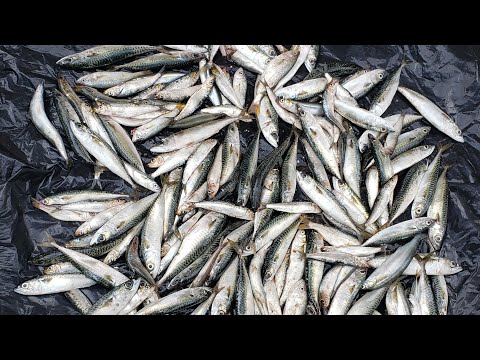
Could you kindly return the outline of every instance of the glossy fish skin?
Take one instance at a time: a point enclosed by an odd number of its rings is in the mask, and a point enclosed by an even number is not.
[[[75,250],[66,248],[55,243],[53,239],[49,236],[48,244],[64,254],[69,260],[71,262],[85,275],[99,283],[107,287],[114,287],[128,280],[126,276],[97,259]]]
[[[298,111],[302,126],[309,143],[318,157],[322,162],[326,170],[336,177],[340,179],[342,178],[340,174],[339,166],[334,154],[331,150],[331,145],[327,134],[316,120],[314,116],[298,108]]]
[[[134,237],[140,234],[141,231],[144,224],[145,220],[141,220],[140,222],[127,232],[127,234],[123,237],[122,237],[115,241],[116,244],[109,250],[103,261],[106,264],[110,264],[116,261],[127,252],[129,246]],[[93,246],[100,246],[105,243],[98,244]]]
[[[391,223],[399,216],[406,211],[408,207],[413,201],[415,197],[418,187],[427,169],[427,165],[423,162],[419,162],[412,167],[407,173],[404,178],[402,185],[392,205],[391,214],[389,222]]]
[[[153,158],[150,163],[146,166],[152,168],[156,167],[157,169],[151,175],[152,178],[154,178],[171,171],[180,166],[184,164],[191,155],[197,148],[200,143],[196,143],[177,150],[160,154]]]
[[[310,49],[306,59],[304,63],[305,66],[309,72],[310,73],[312,72],[316,65],[319,53],[320,47],[320,45],[312,45]]]
[[[60,292],[64,292],[76,289],[89,287],[95,284],[97,282],[82,274],[53,274],[49,275],[44,275],[24,282],[13,290],[18,294],[30,296],[37,295],[42,295],[55,294]]]
[[[380,181],[380,185],[382,186],[390,179],[395,175],[392,162],[389,156],[386,152],[380,141],[376,139],[369,135],[369,138],[372,144],[373,150],[373,156],[375,160],[375,164],[377,169],[379,173]]]
[[[225,118],[183,130],[162,139],[160,144],[153,146],[149,151],[156,153],[162,153],[169,152],[181,149],[187,146],[195,144],[207,139],[214,135],[224,127],[238,120],[238,118]]]
[[[54,93],[53,100],[56,111],[59,119],[61,123],[68,140],[74,152],[84,160],[89,163],[93,163],[93,161],[88,153],[79,142],[73,134],[70,128],[70,119],[74,122],[80,122],[80,119],[75,111],[73,107],[65,96],[61,92],[54,88]]]
[[[255,301],[249,277],[247,268],[245,263],[246,259],[240,256],[239,263],[238,275],[236,283],[235,294],[235,303],[234,314],[239,315],[255,315]]]
[[[211,114],[200,112],[200,113],[193,115],[177,121],[175,121],[168,126],[171,129],[184,129],[203,124],[220,118],[222,114]]]
[[[73,264],[67,261],[68,262],[62,262],[51,265],[43,269],[43,271],[42,271],[44,275],[56,274],[65,273],[81,273]]]
[[[119,236],[127,231],[140,222],[153,204],[159,194],[155,193],[133,203],[115,215],[100,228],[95,233],[91,240],[92,245],[98,242],[106,241],[115,236]]]
[[[431,256],[426,261],[425,267],[426,269],[427,275],[450,275],[455,274],[462,271],[462,267],[453,261],[446,258]],[[420,270],[420,265],[417,259],[413,258],[409,265],[407,267],[401,275],[416,275]],[[369,260],[370,267],[374,268],[378,268],[389,256],[378,256],[374,258]],[[422,255],[428,255],[426,254],[419,254]]]
[[[372,315],[384,297],[388,289],[387,287],[383,287],[366,293],[359,299],[355,302],[347,313],[347,315]]]
[[[176,209],[178,208],[181,192],[182,183],[181,185],[182,173],[182,168],[177,168],[169,173],[164,184],[164,206],[163,235],[166,236],[174,229],[179,219],[176,213]]]
[[[213,199],[217,193],[220,187],[220,181],[222,169],[222,160],[223,144],[220,144],[216,151],[214,159],[212,165],[209,170],[207,177],[207,193],[209,199]]]
[[[379,116],[380,116],[387,110],[391,103],[399,85],[400,76],[403,68],[407,63],[405,60],[395,69],[388,74],[380,85],[378,91],[373,99],[371,104],[369,110],[370,111]]]
[[[313,213],[317,214],[321,212],[320,208],[315,204],[311,202],[284,202],[280,203],[271,203],[264,205],[268,209],[272,209],[280,212],[305,214],[306,213]]]
[[[137,291],[128,303],[117,315],[126,315],[134,311],[148,298],[152,296],[156,292],[153,286],[148,285],[148,283],[141,279],[140,284]]]
[[[140,253],[147,269],[154,279],[159,274],[159,270],[161,258],[161,245],[163,240],[164,228],[164,216],[165,206],[164,202],[165,198],[165,191],[163,191],[159,194],[155,194],[156,198],[145,217],[145,222],[141,232]]]
[[[436,251],[440,250],[446,230],[447,226],[448,203],[449,191],[447,177],[448,166],[446,166],[439,177],[435,189],[432,200],[427,212],[427,216],[436,219],[435,223],[429,230],[428,234],[429,240],[428,240],[431,251]]]
[[[306,259],[305,270],[304,276],[307,286],[307,292],[309,304],[307,308],[307,314],[320,314],[319,289],[323,277],[325,262],[317,261],[310,259]],[[310,230],[306,231],[307,240],[306,253],[310,253],[319,252],[324,245],[323,238],[316,232]]]
[[[415,282],[415,290],[410,293],[409,299],[413,305],[412,297],[418,301],[419,307],[421,311],[421,315],[438,315],[437,306],[430,280],[426,273],[425,268],[425,263],[424,258],[420,259],[416,259],[420,262],[420,272],[417,274]]]
[[[50,142],[55,146],[62,157],[68,163],[69,159],[61,136],[58,131],[51,122],[48,118],[45,112],[43,95],[44,91],[44,85],[40,84],[36,89],[30,103],[29,112],[31,118],[33,123],[40,133]]]
[[[307,287],[304,279],[299,279],[292,287],[288,294],[288,296],[286,299],[283,311],[283,315],[305,315],[307,306]]]
[[[307,242],[305,230],[299,229],[295,235],[290,250],[290,256],[286,274],[285,283],[280,299],[280,304],[286,306],[286,302],[290,298],[292,291],[296,291],[295,287],[298,281],[302,279],[304,275],[306,259],[306,246]],[[300,289],[304,292],[305,302],[303,312],[305,314],[307,299],[306,285],[304,281],[303,285],[304,289]]]
[[[229,124],[223,143],[222,154],[222,169],[220,181],[220,185],[224,184],[230,179],[232,174],[240,160],[241,147],[240,144],[240,136],[238,127],[237,123],[233,122],[234,123]]]
[[[244,70],[240,67],[235,73],[233,77],[233,88],[236,95],[242,108],[246,107],[245,106],[245,102],[247,87],[247,81]]]
[[[249,267],[249,272],[248,272],[252,289],[252,290],[256,305],[258,307],[260,314],[264,315],[268,315],[268,310],[265,290],[262,279],[262,266],[264,262],[266,254],[269,250],[269,247],[265,247],[257,252],[255,254],[250,262]]]
[[[202,142],[192,154],[187,161],[183,173],[182,180],[182,184],[185,184],[192,174],[198,167],[209,153],[215,146],[217,144],[217,140],[213,139],[209,139]]]
[[[398,90],[416,109],[419,113],[437,129],[456,141],[463,143],[464,139],[462,135],[462,132],[456,123],[449,116],[430,100],[424,96],[410,89],[400,86],[399,85]]]
[[[385,184],[381,189],[375,201],[374,205],[370,214],[370,216],[365,224],[366,227],[372,224],[379,219],[382,214],[386,212],[388,213],[388,206],[393,198],[395,188],[397,184],[398,176],[395,176],[388,180]]]
[[[212,289],[204,287],[197,287],[195,288],[188,288],[170,294],[148,305],[137,312],[137,315],[157,315],[174,314],[194,306],[206,300],[212,294]]]
[[[202,85],[210,76],[210,69],[205,59],[202,59],[199,64],[199,74]],[[217,88],[216,86],[213,86],[211,91],[209,95],[208,96],[211,102],[214,106],[218,106],[222,105],[222,99],[220,93]]]
[[[432,276],[431,280],[435,302],[437,307],[437,311],[439,315],[447,315],[448,305],[448,291],[447,286],[444,275],[439,275],[437,276]]]
[[[218,212],[224,214],[228,216],[245,220],[254,220],[254,212],[247,208],[231,204],[227,202],[221,201],[206,201],[204,202],[199,202],[195,203],[195,207],[207,210]]]
[[[335,102],[335,110],[337,110],[339,114],[343,116],[353,123],[358,126],[366,129],[378,131],[382,133],[393,132],[395,129],[382,118],[364,109],[356,107],[336,99]]]
[[[173,117],[177,115],[180,110],[176,109],[166,114],[153,119],[145,124],[142,125],[136,128],[131,130],[132,142],[140,142],[148,139],[158,134],[159,133],[170,124],[172,123]]]
[[[329,215],[336,220],[355,231],[358,231],[355,225],[348,215],[345,209],[331,192],[305,173],[297,171],[297,180],[303,192],[314,202],[319,206],[324,213]]]
[[[100,137],[85,126],[81,124],[70,123],[72,131],[76,137],[89,153],[107,167],[111,171],[126,181],[133,186],[134,184],[132,180],[125,169],[122,161],[110,146],[100,138]]]
[[[319,252],[315,253],[311,253],[306,255],[308,259],[318,260],[319,261],[331,263],[340,263],[344,265],[359,267],[364,268],[368,268],[369,266],[368,262],[366,259],[343,252]]]
[[[90,69],[109,65],[133,56],[144,54],[150,52],[155,51],[157,47],[146,45],[103,45],[90,48],[84,51],[72,55],[66,56],[57,61],[56,64],[66,68],[75,69]]]
[[[412,218],[416,218],[421,216],[425,214],[430,206],[432,201],[436,186],[439,177],[439,173],[442,153],[452,145],[448,144],[446,145],[440,145],[438,151],[436,155],[429,165],[419,185],[417,193],[413,202],[411,210],[411,214]]]
[[[110,120],[104,121],[105,127],[113,143],[115,148],[119,154],[121,156],[133,166],[139,170],[145,172],[142,160],[128,134],[123,127],[114,121]]]
[[[279,98],[273,91],[273,90],[266,86],[267,95],[274,110],[282,120],[289,124],[293,125],[297,128],[301,130],[302,129],[302,125],[298,117],[294,114],[288,111],[281,106]]]
[[[150,285],[155,286],[155,281],[149,272],[145,267],[141,261],[139,255],[138,251],[139,245],[139,240],[138,236],[135,236],[132,241],[131,241],[126,254],[127,263],[132,271],[136,273],[146,280]]]
[[[92,305],[91,301],[78,289],[74,289],[64,293],[65,295],[79,312],[83,315],[87,313],[89,309]]]
[[[119,285],[114,288],[109,292],[103,296],[94,304],[90,308],[87,313],[87,315],[117,315],[130,301],[138,290],[140,283],[140,278],[135,280],[129,280]]]
[[[128,163],[124,161],[124,165],[125,169],[134,182],[139,185],[151,191],[156,192],[160,192],[160,187],[151,176],[148,175],[144,172],[134,167]]]
[[[39,201],[31,197],[32,206],[43,211],[47,213],[52,217],[58,220],[65,221],[87,221],[93,218],[97,214],[93,212],[87,212],[71,210],[64,210],[54,206],[48,206],[43,204]]]
[[[311,45],[299,45],[298,47],[299,53],[298,57],[297,57],[295,62],[291,68],[288,72],[276,85],[274,90],[276,91],[282,87],[289,81],[294,77],[298,70],[308,57],[311,47]],[[296,48],[296,46],[292,46],[292,48]]]
[[[114,86],[119,85],[127,81],[140,77],[153,74],[149,71],[133,72],[134,73],[121,71],[117,72],[111,71],[96,71],[98,72],[91,73],[81,77],[76,80],[76,84],[87,86],[99,89],[106,89]]]
[[[252,187],[252,180],[257,168],[260,134],[262,134],[258,130],[255,136],[247,147],[242,162],[240,166],[240,177],[238,187],[237,201],[237,205],[245,206],[249,199]]]
[[[400,240],[408,238],[426,230],[434,224],[434,219],[426,217],[422,217],[401,222],[386,228],[380,231],[363,243],[362,246],[370,246],[377,245],[394,243]]]
[[[400,276],[410,263],[416,252],[416,250],[420,242],[425,239],[424,234],[419,234],[406,244],[398,248],[393,254],[389,256],[387,260],[370,275],[364,282],[361,289],[368,290],[374,290],[388,285],[394,281]]]
[[[274,281],[270,280],[270,281],[266,282],[264,286],[265,293],[268,313],[268,315],[282,315],[282,310],[280,305],[279,298],[277,291],[277,288]]]
[[[275,92],[275,96],[282,98],[300,101],[313,97],[323,92],[327,85],[327,80],[324,78],[315,79],[307,80],[285,87],[281,88]]]
[[[265,82],[270,88],[274,88],[278,83],[289,71],[293,66],[299,54],[299,51],[294,49],[295,50],[290,50],[275,57],[267,64],[264,70],[262,75]]]
[[[176,52],[164,53],[158,53],[141,58],[125,64],[119,65],[114,67],[114,70],[140,71],[158,69],[164,66],[167,68],[185,66],[200,61],[204,56],[203,54],[180,51],[174,51]]]
[[[316,180],[328,189],[331,189],[330,181],[324,166],[322,162],[306,139],[302,136],[300,139],[304,148],[309,168],[314,176]]]
[[[163,74],[163,71],[160,71],[156,74],[150,74],[132,79],[118,85],[116,85],[105,90],[104,93],[108,96],[120,98],[127,97],[133,95],[142,91],[155,84]]]
[[[279,136],[278,119],[278,115],[272,105],[268,96],[263,96],[260,101],[260,103],[256,111],[256,117],[258,121],[258,125],[261,130],[264,137],[270,145],[275,148],[278,146]]]
[[[393,172],[395,174],[397,174],[405,169],[410,167],[416,163],[428,157],[434,151],[435,147],[431,145],[422,145],[411,149],[397,156],[391,161]]]
[[[209,212],[198,221],[193,228],[183,239],[179,249],[163,276],[156,284],[159,286],[170,280],[194,261],[199,254],[203,253],[221,230],[226,219],[225,215],[213,212]]]
[[[331,301],[330,306],[328,311],[328,315],[345,315],[348,311],[356,296],[360,290],[362,283],[365,278],[367,273],[366,269],[361,268],[357,268],[338,288],[333,297]]]
[[[397,156],[419,145],[426,137],[429,133],[432,127],[424,126],[425,127],[420,127],[405,133],[400,134],[397,143],[396,147],[391,155],[391,159],[393,159]]]
[[[361,170],[361,158],[360,154],[358,150],[358,141],[351,126],[348,130],[346,139],[345,148],[344,158],[342,170],[345,181],[354,192],[359,198],[361,196],[360,192]]]
[[[299,219],[287,228],[278,236],[273,241],[270,246],[265,246],[264,248],[268,248],[262,268],[263,281],[264,283],[268,281],[273,279],[280,267],[291,245],[297,231],[299,224],[301,220]]]
[[[388,315],[411,315],[409,303],[403,287],[400,281],[396,281],[389,286],[386,296],[386,306]]]
[[[284,160],[282,166],[281,173],[280,186],[281,202],[289,202],[293,201],[296,189],[296,170],[297,158],[298,138],[298,134],[295,134],[293,142],[290,148],[287,152]]]
[[[91,219],[85,222],[77,228],[75,232],[75,236],[80,236],[88,234],[97,229],[104,224],[114,215],[123,209],[130,204],[128,203],[123,203],[100,212]]]
[[[291,214],[285,213],[276,217],[269,222],[262,228],[258,231],[254,239],[254,249],[250,249],[248,245],[246,248],[247,252],[252,250],[255,252],[272,243],[279,235],[293,224],[300,218],[300,214]]]
[[[281,158],[287,149],[290,143],[291,135],[280,144],[280,145],[267,155],[263,160],[257,167],[253,180],[253,185],[251,199],[252,208],[257,209],[260,204],[260,199],[262,190],[262,186],[267,176]]]
[[[215,83],[222,94],[234,105],[239,108],[243,108],[242,104],[237,95],[226,73],[217,65],[213,64],[214,67],[211,70],[212,74],[215,78]]]
[[[360,70],[349,77],[342,82],[343,87],[350,92],[355,99],[357,99],[365,95],[377,84],[385,78],[386,71],[382,69],[376,69],[371,71],[367,70]]]
[[[302,227],[306,229],[314,230],[320,234],[325,241],[333,246],[356,246],[360,245],[360,241],[355,237],[351,235],[342,232],[334,227],[329,226],[322,224],[316,223],[308,220],[303,222]]]

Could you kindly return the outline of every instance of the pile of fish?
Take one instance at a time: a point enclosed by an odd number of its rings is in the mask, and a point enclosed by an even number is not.
[[[107,169],[132,186],[132,196],[77,188],[38,200],[32,198],[32,206],[61,221],[81,222],[73,239],[55,240],[48,233],[42,247],[54,248],[33,257],[30,263],[42,267],[43,275],[20,284],[14,291],[28,296],[64,293],[81,314],[232,314],[236,315],[365,314],[447,314],[448,295],[445,277],[463,270],[457,263],[439,255],[447,226],[448,196],[447,165],[442,165],[441,156],[452,144],[448,140],[436,146],[422,144],[432,127],[411,125],[422,119],[455,141],[464,142],[461,131],[452,119],[427,97],[400,85],[402,69],[410,63],[404,59],[395,69],[364,69],[350,62],[318,63],[319,45],[294,45],[288,49],[280,45],[110,45],[96,47],[60,59],[57,64],[65,69],[96,70],[77,79],[73,89],[62,72],[58,73],[58,88],[52,94],[64,138],[45,114],[43,85],[38,85],[30,105],[30,116],[35,126],[57,149],[68,164],[74,159],[93,165],[95,180]],[[383,116],[398,91],[419,112]],[[147,172],[135,145],[154,138]],[[93,302],[80,290],[98,284],[105,295]],[[235,65],[236,71],[217,65],[218,60]],[[305,159],[308,166],[298,166],[298,159]],[[262,154],[263,143],[272,151]],[[248,144],[241,144],[241,138],[249,138]],[[256,77],[255,85],[246,80]]]

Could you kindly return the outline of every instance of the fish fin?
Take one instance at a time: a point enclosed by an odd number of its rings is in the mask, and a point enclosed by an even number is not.
[[[402,67],[409,64],[414,63],[416,63],[416,61],[412,60],[407,58],[405,54],[404,55],[402,59],[401,65],[400,66]]]
[[[298,227],[299,230],[304,230],[311,229],[310,225],[308,225],[312,222],[307,218],[302,216],[301,219],[302,219],[301,222]]]
[[[37,244],[38,246],[43,247],[55,247],[56,243],[55,239],[49,234],[45,232],[45,240],[42,242]]]
[[[42,204],[41,201],[38,200],[32,197],[31,196],[31,200],[32,206],[39,209]]]
[[[243,251],[237,243],[229,239],[226,239],[229,244],[235,251],[239,257],[243,256]]]
[[[438,147],[438,153],[442,153],[444,152],[454,145],[453,143],[446,143],[442,144],[439,144]]]
[[[131,196],[131,197],[134,201],[138,201],[140,196],[140,189],[136,186],[134,186],[133,188],[132,186],[133,192]]]

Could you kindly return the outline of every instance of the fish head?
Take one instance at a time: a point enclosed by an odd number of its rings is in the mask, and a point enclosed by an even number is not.
[[[462,266],[454,261],[452,260],[444,259],[448,262],[447,263],[449,270],[449,274],[454,274],[459,272],[463,270]]]
[[[387,73],[386,70],[382,69],[375,69],[370,72],[370,79],[373,80],[371,81],[376,83],[380,82],[385,78]]]
[[[429,228],[435,224],[436,222],[434,218],[424,217],[425,218],[420,218],[418,219],[419,221],[418,227],[422,229],[426,229]]]
[[[41,286],[41,281],[37,280],[33,280],[24,282],[14,289],[15,292],[22,295],[30,295],[35,293]]]
[[[206,287],[199,287],[195,288],[192,288],[190,292],[190,297],[195,298],[193,297],[200,298],[206,298],[212,294],[213,290],[213,289]]]

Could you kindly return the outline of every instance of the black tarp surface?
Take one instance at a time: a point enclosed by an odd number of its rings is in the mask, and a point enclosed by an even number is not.
[[[42,242],[45,230],[56,238],[65,240],[71,238],[78,223],[59,222],[45,213],[32,207],[29,197],[41,198],[61,191],[93,187],[93,168],[78,159],[68,170],[57,151],[34,127],[28,114],[29,103],[36,87],[40,82],[45,81],[47,112],[59,127],[58,120],[52,110],[51,91],[56,85],[56,61],[62,57],[85,49],[91,46],[36,45],[32,46],[0,46],[0,314],[79,314],[62,294],[28,297],[14,293],[13,289],[22,282],[40,274],[38,268],[27,263],[32,253],[40,251],[35,243]],[[465,144],[456,143],[443,157],[443,162],[455,165],[448,173],[450,192],[447,232],[441,254],[461,264],[464,270],[458,274],[447,277],[450,299],[449,314],[480,314],[480,241],[479,237],[480,201],[479,177],[480,153],[480,86],[478,70],[479,47],[467,46],[328,46],[322,46],[319,62],[338,60],[354,62],[365,68],[383,68],[389,70],[398,65],[404,56],[414,61],[403,70],[401,84],[420,92],[434,101],[453,118],[463,131]],[[130,187],[112,173],[103,173],[101,182],[104,190],[131,193]],[[398,93],[385,116],[407,108],[413,109]],[[448,139],[433,128],[425,143],[434,144]],[[146,162],[150,157],[147,150],[155,141],[151,140],[139,147]],[[271,149],[262,139],[260,159]],[[98,289],[94,287],[85,291],[93,299],[98,298]],[[67,78],[72,82],[83,74],[70,71]],[[251,131],[246,131],[247,137],[242,139],[242,147],[251,139]],[[249,73],[249,82],[252,86],[255,78]]]

